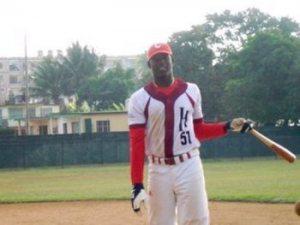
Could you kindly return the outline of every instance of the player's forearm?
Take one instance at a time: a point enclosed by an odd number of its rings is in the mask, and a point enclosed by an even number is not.
[[[145,128],[141,127],[137,127],[139,128],[130,128],[129,134],[130,138],[130,158],[131,178],[132,184],[143,183],[143,170],[144,166],[145,148],[145,140],[144,142],[145,134]]]
[[[227,133],[227,131],[226,122],[212,123],[206,123],[202,120],[204,119],[197,119],[195,120],[194,121],[194,130],[197,138],[201,141],[203,141],[217,138],[225,136]]]

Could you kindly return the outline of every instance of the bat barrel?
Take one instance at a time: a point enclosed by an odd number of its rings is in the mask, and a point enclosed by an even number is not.
[[[256,130],[251,128],[250,133],[258,139],[270,149],[278,155],[287,161],[291,163],[293,163],[296,159],[296,155],[291,152],[287,149],[279,144],[268,138]]]
[[[279,145],[273,145],[271,148],[276,154],[280,156],[284,159],[291,163],[292,163],[296,160],[296,156],[285,148],[283,146]]]

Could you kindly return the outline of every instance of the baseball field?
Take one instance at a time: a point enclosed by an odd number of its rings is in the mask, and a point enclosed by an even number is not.
[[[114,224],[145,224],[145,216],[138,216],[132,213],[128,199],[130,195],[129,170],[128,164],[77,166],[61,168],[36,168],[23,170],[19,169],[10,170],[6,169],[0,170],[0,225],[23,224],[39,225],[44,224],[99,224],[103,225]],[[254,159],[233,159],[204,161],[204,166],[207,188],[210,201],[210,207],[212,223],[216,225],[234,224],[289,225],[300,224],[300,217],[293,212],[293,203],[300,200],[300,165],[297,161],[293,164],[289,164],[283,161],[272,158],[256,158]]]

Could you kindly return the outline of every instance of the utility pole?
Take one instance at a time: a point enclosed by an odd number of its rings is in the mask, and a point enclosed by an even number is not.
[[[29,135],[29,84],[28,67],[27,49],[27,37],[25,33],[25,54],[24,63],[25,81],[25,101],[26,107],[25,105],[26,111],[26,135]]]

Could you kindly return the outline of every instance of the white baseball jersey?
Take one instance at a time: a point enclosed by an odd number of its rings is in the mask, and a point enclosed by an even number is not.
[[[146,130],[145,149],[147,155],[153,155],[159,157],[163,157],[170,158],[176,155],[184,153],[200,146],[199,140],[195,136],[193,124],[193,120],[202,118],[201,97],[200,91],[197,85],[192,83],[187,83],[181,80],[177,80],[175,85],[176,85],[171,94],[167,96],[156,89],[155,84],[151,83],[135,92],[130,99],[128,108],[129,124],[131,127],[138,126],[145,126]]]

